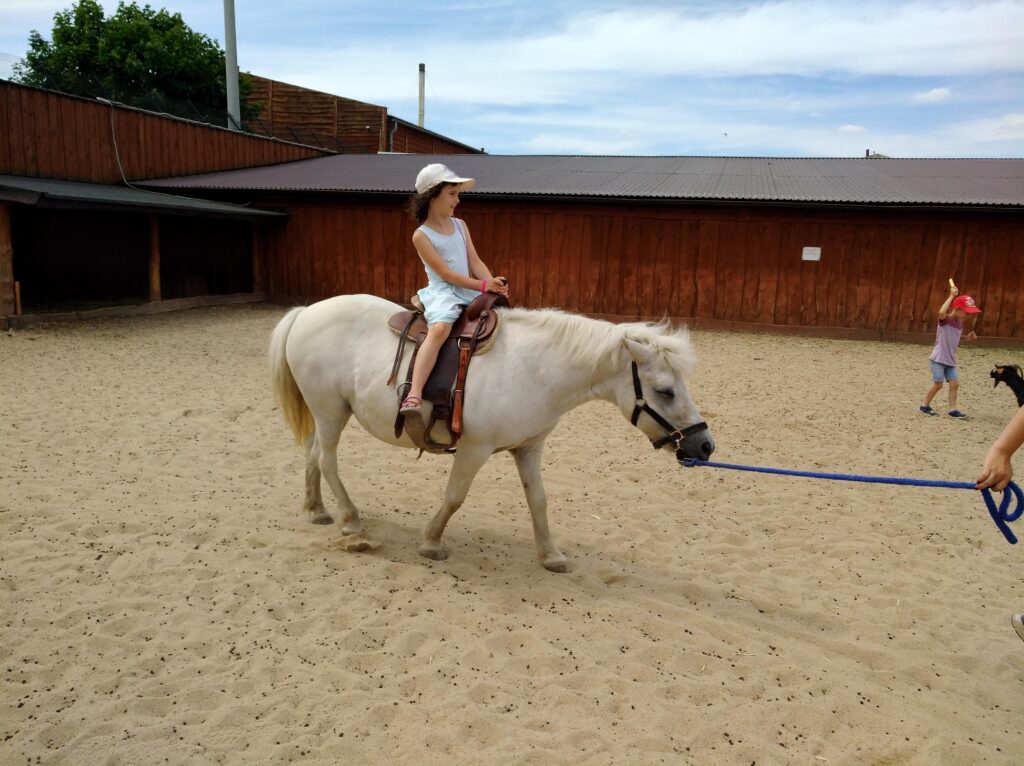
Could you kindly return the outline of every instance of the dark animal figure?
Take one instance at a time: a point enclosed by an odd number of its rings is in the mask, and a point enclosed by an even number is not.
[[[1005,383],[1016,395],[1018,406],[1024,406],[1024,377],[1020,366],[1014,365],[996,365],[989,374],[995,380],[994,387],[1001,382]]]

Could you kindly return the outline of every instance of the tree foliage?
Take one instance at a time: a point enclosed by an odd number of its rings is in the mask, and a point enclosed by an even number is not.
[[[71,8],[55,14],[51,41],[45,40],[38,31],[32,30],[24,63],[16,66],[14,75],[21,83],[92,98],[97,96],[146,109],[166,112],[191,119],[226,113],[225,55],[216,40],[192,30],[178,14],[122,1],[113,15],[107,18],[97,0],[78,0]],[[241,74],[239,86],[244,120],[258,117],[259,106],[246,103],[252,84]]]

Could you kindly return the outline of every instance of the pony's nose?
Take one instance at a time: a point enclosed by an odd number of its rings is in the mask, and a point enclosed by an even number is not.
[[[709,438],[702,440],[698,447],[701,457],[699,459],[706,460],[713,454],[715,447],[714,442]]]

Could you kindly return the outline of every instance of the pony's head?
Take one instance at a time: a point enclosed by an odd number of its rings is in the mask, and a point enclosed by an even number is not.
[[[672,326],[669,322],[617,324],[551,309],[537,310],[511,309],[505,317],[509,320],[523,323],[537,331],[536,342],[556,346],[559,356],[573,368],[592,371],[601,380],[599,396],[615,403],[627,418],[645,434],[657,448],[675,449],[678,458],[707,459],[714,449],[714,442],[687,390],[686,380],[695,366],[695,355],[685,328]]]
[[[619,326],[622,332],[621,347],[628,361],[629,377],[627,395],[619,398],[632,423],[642,430],[656,448],[675,450],[678,458],[708,459],[715,448],[714,441],[687,389],[686,380],[695,366],[695,355],[685,328],[676,328],[664,322],[656,324],[633,323]]]

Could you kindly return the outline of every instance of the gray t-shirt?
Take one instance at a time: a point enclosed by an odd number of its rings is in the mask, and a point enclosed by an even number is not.
[[[957,366],[956,353],[963,330],[963,321],[948,316],[938,321],[935,346],[930,356],[930,360],[949,366]]]

